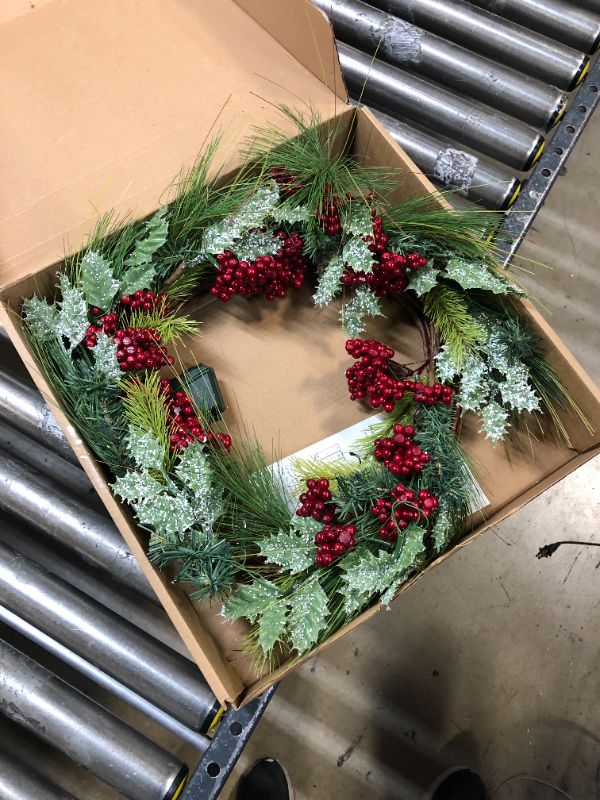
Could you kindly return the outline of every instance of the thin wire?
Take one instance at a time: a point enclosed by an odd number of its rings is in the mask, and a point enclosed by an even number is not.
[[[564,797],[568,800],[575,800],[572,796],[556,785],[539,778],[522,774],[516,774],[503,781],[492,793],[490,797],[490,800],[494,798],[501,789],[510,783],[519,780],[533,782],[554,790]]]

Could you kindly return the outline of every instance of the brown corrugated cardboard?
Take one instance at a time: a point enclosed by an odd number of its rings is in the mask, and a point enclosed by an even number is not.
[[[217,118],[226,131],[222,151],[232,169],[237,163],[236,144],[252,123],[273,121],[277,101],[299,106],[308,97],[326,119],[338,116],[339,124],[351,126],[352,113],[331,89],[338,89],[339,73],[327,21],[303,0],[286,3],[294,21],[283,25],[276,0],[239,0],[240,8],[227,0],[140,2],[48,0],[37,18],[14,15],[0,30],[0,60],[5,59],[3,45],[42,48],[50,28],[56,33],[52,46],[58,52],[74,47],[61,71],[48,53],[29,57],[40,85],[24,88],[27,66],[17,68],[7,56],[5,63],[18,83],[10,90],[16,103],[22,88],[19,119],[27,133],[22,142],[14,129],[1,156],[8,160],[8,196],[0,202],[0,282],[4,287],[0,317],[110,513],[220,701],[245,703],[300,662],[288,662],[272,674],[257,671],[242,649],[245,624],[227,625],[217,616],[218,606],[194,606],[181,586],[173,587],[165,574],[153,570],[145,554],[146,536],[134,526],[130,512],[113,498],[106,477],[63,414],[28,349],[17,312],[21,298],[49,286],[63,251],[64,235],[75,249],[95,216],[90,202],[104,209],[116,204],[142,217],[160,205],[163,188],[183,164],[190,164]],[[197,301],[189,310],[204,322],[202,338],[186,342],[179,352],[186,365],[202,361],[215,367],[229,406],[226,419],[231,429],[242,423],[253,429],[264,448],[286,455],[368,416],[366,408],[348,401],[343,374],[349,363],[335,307],[316,312],[306,290],[276,304],[238,299],[226,305]],[[478,466],[490,504],[485,517],[474,520],[475,529],[459,547],[514,510],[598,451],[599,434],[590,435],[574,417],[564,418],[573,446],[547,440],[523,447],[512,443],[494,448],[477,433],[477,422],[467,417],[461,438]],[[356,157],[364,163],[398,170],[397,199],[432,192],[431,185],[368,112],[361,110],[356,117],[353,146]],[[545,322],[526,304],[534,324],[545,340],[549,358],[594,425],[600,430],[600,401],[598,392]],[[421,346],[415,329],[389,305],[386,318],[368,331],[396,348],[402,361],[418,360]],[[378,611],[374,607],[338,633],[332,642]],[[317,78],[321,63],[330,65],[322,73],[328,87]],[[42,131],[45,112],[50,118]]]

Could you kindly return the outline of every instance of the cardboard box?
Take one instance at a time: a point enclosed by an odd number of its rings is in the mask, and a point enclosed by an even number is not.
[[[60,410],[59,401],[45,381],[26,344],[18,311],[23,297],[50,289],[67,246],[76,251],[100,210],[133,210],[135,217],[144,217],[160,206],[162,192],[182,166],[190,165],[216,126],[226,131],[219,154],[234,170],[240,142],[254,124],[279,123],[278,102],[301,107],[307,99],[327,119],[348,127],[355,156],[365,164],[398,169],[396,199],[432,192],[432,186],[368,111],[360,110],[354,123],[341,78],[332,35],[326,18],[305,0],[254,0],[48,0],[35,4],[13,0],[0,11],[0,60],[5,76],[5,103],[13,109],[12,128],[1,135],[3,190],[0,200],[0,318],[114,520],[218,699],[236,705],[247,702],[302,662],[297,659],[272,672],[258,673],[242,651],[245,623],[223,623],[217,605],[198,607],[191,603],[183,586],[171,586],[166,574],[154,570],[146,556],[146,535],[136,528],[130,512],[110,494],[105,473]],[[272,445],[284,456],[364,418],[370,412],[359,404],[349,402],[343,374],[349,363],[335,306],[317,312],[306,289],[276,304],[238,299],[227,305],[197,300],[188,310],[204,322],[202,338],[179,349],[186,367],[200,360],[215,367],[229,407],[227,425],[247,424],[269,452]],[[477,465],[490,505],[457,550],[600,451],[600,433],[591,434],[573,417],[564,418],[573,447],[549,439],[529,445],[510,443],[493,448],[478,432],[478,421],[467,416],[461,438]],[[524,304],[545,343],[549,359],[594,426],[600,431],[600,396],[593,384],[534,308]],[[417,360],[421,352],[417,331],[389,305],[387,317],[368,332],[395,347],[402,361]],[[373,606],[322,646],[327,646],[379,610]],[[432,569],[452,553],[447,553],[427,568]],[[419,575],[401,588],[406,591]]]

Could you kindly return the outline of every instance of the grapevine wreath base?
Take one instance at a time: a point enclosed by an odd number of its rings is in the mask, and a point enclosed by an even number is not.
[[[310,651],[374,604],[389,604],[400,586],[455,544],[485,513],[485,498],[476,477],[481,465],[462,448],[494,465],[492,476],[480,473],[498,501],[511,500],[503,480],[511,470],[527,472],[530,453],[540,448],[552,462],[552,447],[539,443],[543,437],[566,437],[565,412],[587,422],[547,361],[519,299],[526,293],[497,266],[488,234],[494,219],[483,212],[454,212],[436,196],[389,203],[390,190],[401,178],[392,170],[368,169],[343,152],[344,141],[312,119],[285,109],[299,130],[292,140],[277,130],[259,131],[249,145],[247,166],[225,186],[210,176],[216,144],[208,147],[191,173],[179,177],[174,200],[142,223],[102,218],[83,251],[67,259],[52,296],[27,298],[22,307],[31,346],[67,415],[106,470],[112,492],[128,506],[147,537],[149,558],[199,604],[222,603],[222,626],[244,620],[245,650],[270,667]],[[283,464],[279,459],[375,414],[353,441],[326,455],[304,454]]]

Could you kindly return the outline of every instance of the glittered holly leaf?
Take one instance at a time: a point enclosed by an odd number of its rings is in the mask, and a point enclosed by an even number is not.
[[[271,216],[277,224],[293,224],[301,222],[307,222],[310,218],[310,212],[308,206],[292,206],[286,203],[276,208],[271,215]]]
[[[56,338],[58,333],[58,313],[56,305],[49,305],[46,300],[34,296],[25,300],[23,304],[23,309],[26,319],[28,325],[33,334],[38,341],[43,341]]]
[[[210,227],[205,231],[202,242],[202,252],[206,254],[218,254],[227,249],[235,250],[235,242],[246,232],[261,225],[265,219],[271,215],[279,200],[279,190],[274,181],[257,189],[247,203],[236,213],[226,218],[221,222]]]
[[[436,371],[437,377],[440,382],[451,382],[460,371],[460,367],[456,362],[450,350],[447,346],[443,346],[435,357],[436,365]]]
[[[292,574],[296,574],[308,568],[314,563],[315,555],[314,534],[322,528],[322,524],[310,518],[304,518],[294,517],[291,522],[290,531],[283,531],[260,540],[260,553],[268,563],[275,564]]]
[[[111,263],[100,254],[94,251],[89,251],[82,259],[79,272],[81,289],[88,304],[106,311],[110,306],[119,286],[118,281],[114,278]]]
[[[167,536],[181,534],[190,528],[194,523],[194,511],[192,506],[186,498],[181,495],[172,495],[164,493],[153,497],[146,497],[133,506],[140,524],[151,527],[158,533]]]
[[[381,597],[381,604],[389,606],[401,584],[411,575],[425,552],[424,533],[422,529],[417,526],[412,525],[404,531],[404,539],[399,554],[397,547],[395,553],[387,554],[388,562],[383,580],[389,584]]]
[[[531,412],[539,409],[540,405],[540,401],[529,382],[529,373],[526,367],[522,365],[514,364],[510,370],[505,381],[497,383],[502,399],[502,403],[517,411],[527,411]]]
[[[370,243],[365,241],[361,236],[353,236],[347,241],[342,250],[341,257],[343,261],[351,266],[355,271],[368,273],[372,271],[374,261],[374,253],[369,248]]]
[[[274,584],[262,579],[256,579],[251,585],[239,585],[233,594],[224,601],[221,615],[230,622],[243,617],[254,623],[260,615],[264,614],[271,605],[286,605],[280,601],[279,591]]]
[[[372,210],[367,204],[354,202],[346,208],[347,210],[343,218],[342,225],[345,232],[363,236],[372,234],[373,225],[372,214]]]
[[[435,518],[435,522],[431,532],[434,551],[436,555],[444,552],[448,545],[452,532],[452,527],[450,518],[443,497],[442,499]]]
[[[150,433],[135,426],[130,426],[128,434],[128,446],[129,454],[139,468],[153,470],[162,471],[166,454],[164,445]]]
[[[270,654],[277,642],[283,638],[285,632],[286,624],[287,606],[281,602],[275,602],[265,608],[259,617],[257,639],[259,645],[266,658]]]
[[[493,401],[484,406],[481,412],[482,424],[481,431],[495,444],[503,439],[507,431],[509,415],[507,411],[500,405]]]
[[[62,296],[59,309],[56,329],[58,334],[66,338],[69,343],[68,349],[70,353],[81,342],[85,335],[88,327],[87,304],[80,290],[72,286],[64,274],[59,277],[59,283]]]
[[[117,346],[113,338],[107,336],[104,332],[100,332],[97,336],[97,343],[92,349],[95,359],[95,368],[97,373],[101,376],[110,381],[115,382],[122,376],[122,372],[116,357]]]
[[[156,497],[164,491],[164,487],[162,483],[156,479],[146,470],[138,471],[128,471],[124,476],[118,477],[112,485],[112,489],[114,494],[122,498],[126,502],[133,503],[144,498],[149,498]]]
[[[196,441],[188,446],[183,452],[175,469],[175,473],[189,492],[193,493],[193,504],[196,523],[200,525],[203,531],[208,532],[222,512],[222,490],[213,484],[213,475],[208,459],[204,450],[204,445]]]
[[[430,266],[425,266],[412,274],[408,283],[408,288],[414,290],[417,295],[421,296],[433,289],[437,282],[437,279],[441,271]]]
[[[446,265],[446,273],[447,277],[455,281],[464,289],[484,289],[496,294],[505,294],[509,292],[511,288],[510,284],[506,279],[491,271],[485,263],[468,261],[460,258],[450,258]]]
[[[374,317],[382,314],[381,308],[377,299],[369,290],[363,287],[359,287],[351,301],[344,306],[341,312],[341,316],[343,327],[350,338],[357,338],[366,330],[365,318],[369,316]]]
[[[122,296],[130,294],[139,289],[150,289],[155,278],[155,268],[152,262],[154,255],[166,242],[168,234],[167,206],[158,210],[145,225],[146,231],[145,236],[137,241],[133,251],[125,261],[126,270],[122,277],[119,289]]]
[[[475,411],[481,408],[486,403],[490,393],[490,387],[488,379],[488,368],[484,361],[477,356],[467,353],[462,369],[460,383],[460,391],[457,401],[461,406],[464,411]]]
[[[273,237],[273,229],[268,229],[264,231],[257,229],[248,232],[241,237],[235,244],[233,248],[238,260],[253,261],[260,256],[271,255],[276,252],[280,244],[280,239]]]
[[[316,574],[305,582],[290,596],[285,600],[289,605],[288,625],[289,633],[293,647],[300,655],[311,649],[317,641],[320,633],[326,628],[328,612],[327,596],[321,586]]]
[[[496,370],[504,375],[508,375],[512,368],[509,358],[508,347],[501,330],[496,329],[492,329],[489,334],[485,347],[487,354],[487,361],[490,370]]]
[[[325,268],[319,280],[318,286],[313,298],[316,305],[321,306],[327,305],[336,295],[341,289],[341,278],[344,273],[345,267],[344,260],[338,255],[334,255]]]

